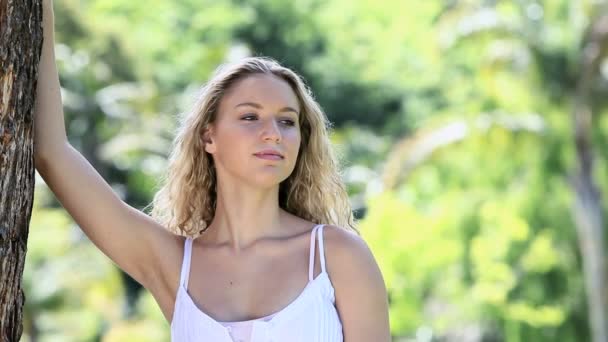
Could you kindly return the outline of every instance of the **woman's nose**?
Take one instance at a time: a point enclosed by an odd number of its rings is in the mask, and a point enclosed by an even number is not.
[[[274,140],[278,142],[281,140],[281,132],[277,122],[273,119],[269,120],[268,120],[264,123],[263,128],[262,137],[266,140]]]

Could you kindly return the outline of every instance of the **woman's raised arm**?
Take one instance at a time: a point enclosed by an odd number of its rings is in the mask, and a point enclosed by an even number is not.
[[[172,283],[178,284],[179,270],[178,264],[181,259],[181,244],[182,238],[169,232],[147,215],[123,202],[91,165],[67,140],[62,107],[58,74],[55,62],[54,49],[54,16],[51,0],[44,0],[43,19],[44,41],[40,64],[35,111],[35,162],[36,168],[56,197],[93,243],[122,269],[148,289],[154,288],[161,291],[172,290]]]

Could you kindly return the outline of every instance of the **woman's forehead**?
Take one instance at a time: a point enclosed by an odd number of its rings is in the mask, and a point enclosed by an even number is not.
[[[236,82],[225,94],[221,102],[231,108],[233,108],[243,103],[250,103],[257,104],[264,108],[279,108],[290,107],[300,111],[300,107],[298,99],[292,88],[285,80],[273,75],[261,74],[263,75],[252,75]]]

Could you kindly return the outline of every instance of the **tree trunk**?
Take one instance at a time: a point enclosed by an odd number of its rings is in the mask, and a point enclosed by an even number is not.
[[[34,172],[33,119],[37,76],[42,44],[42,9],[41,0],[0,0],[0,342],[19,342],[23,330],[22,325],[23,309],[25,299],[21,285],[26,252],[26,247],[34,193]]]
[[[599,67],[608,47],[608,11],[603,11],[592,23],[583,43],[580,68],[580,77],[578,81],[574,102],[573,115],[576,152],[577,152],[578,168],[573,180],[574,195],[573,214],[577,230],[579,246],[582,255],[584,276],[591,335],[594,342],[608,342],[608,311],[606,265],[605,261],[606,255],[605,249],[604,226],[600,193],[593,181],[592,120],[593,107],[591,103],[591,95],[593,82],[599,73]]]

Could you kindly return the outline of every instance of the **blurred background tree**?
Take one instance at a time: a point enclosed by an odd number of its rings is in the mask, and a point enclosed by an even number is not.
[[[346,184],[363,234],[381,266],[389,291],[391,326],[394,341],[584,341],[592,339],[589,278],[584,278],[585,244],[578,244],[574,181],[580,172],[573,117],[581,80],[583,54],[593,23],[606,13],[604,1],[487,1],[457,1],[241,0],[152,0],[144,2],[109,0],[56,0],[57,54],[70,142],[86,156],[123,199],[139,209],[149,204],[166,161],[178,113],[189,109],[195,93],[218,64],[250,55],[268,55],[301,73],[334,124],[332,138],[342,157]],[[25,272],[27,330],[23,341],[169,341],[169,327],[149,294],[120,272],[87,241],[39,179]],[[588,82],[589,142],[595,156],[589,175],[601,194],[608,188],[606,92],[608,85],[608,64],[599,53],[596,72],[592,72]],[[597,198],[602,218],[607,206]],[[600,236],[597,246],[606,247],[605,234]]]

